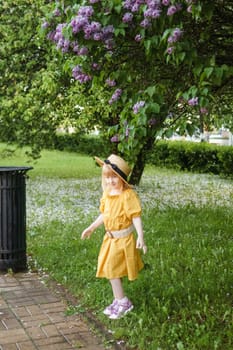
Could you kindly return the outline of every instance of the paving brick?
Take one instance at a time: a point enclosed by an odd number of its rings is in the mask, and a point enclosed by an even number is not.
[[[4,275],[0,274],[0,350],[72,350],[76,349],[91,350],[104,350],[104,346],[101,344],[101,340],[90,331],[90,327],[83,319],[80,315],[65,315],[68,305],[61,289],[59,288],[57,293],[48,288],[37,274],[23,273],[18,273],[14,275]]]
[[[84,340],[81,335],[79,333],[75,332],[76,333],[72,333],[64,336],[68,343],[69,343],[74,346],[77,346],[78,343],[80,347],[81,343],[84,348],[86,344],[85,338]]]
[[[5,344],[4,346],[0,347],[0,350],[18,350],[17,345],[15,344]]]
[[[20,307],[18,307],[12,308],[13,313],[17,316],[16,317],[20,318],[25,316],[29,316],[30,314],[29,310],[28,312],[28,307],[22,306]]]
[[[70,344],[66,343],[56,343],[58,344],[53,344],[42,346],[39,347],[40,350],[72,350],[74,349]]]
[[[33,305],[26,307],[26,311],[27,309],[28,314],[33,315],[41,314],[42,310],[41,309],[38,305]]]
[[[44,333],[40,327],[31,327],[27,329],[27,332],[30,337],[32,340],[42,338],[46,338],[46,334]]]
[[[66,343],[66,339],[61,335],[60,336],[56,336],[48,338],[46,338],[35,340],[35,342],[36,346],[40,347],[48,345],[57,344],[62,343],[62,344]]]
[[[1,321],[0,324],[0,331],[6,330],[5,324]],[[1,350],[1,347],[0,349]]]
[[[0,297],[0,310],[5,309],[7,308],[7,304],[4,299]]]
[[[46,315],[42,314],[43,315],[31,316],[27,317],[22,319],[22,323],[25,328],[36,327],[42,327],[43,325],[47,325],[52,323],[51,321]]]
[[[29,341],[17,343],[17,350],[37,350],[38,348],[34,345],[32,341],[29,340]]]
[[[0,314],[0,318],[3,319],[7,319],[12,318],[14,317],[14,313],[9,309],[8,308],[1,310]]]
[[[0,331],[0,345],[12,344],[23,341],[28,340],[28,337],[24,329],[14,329],[12,330],[8,330]]]
[[[63,321],[64,321],[64,312],[55,312],[51,313],[48,313],[47,315],[49,319],[50,319],[52,323],[59,323]]]
[[[8,297],[8,302],[11,306],[11,307],[15,308],[16,307],[32,305],[34,304],[34,302],[31,298],[25,297],[26,298],[21,298],[13,297],[15,298],[11,298],[9,299]]]
[[[66,308],[65,304],[62,302],[58,301],[56,302],[51,302],[49,303],[47,302],[41,305],[40,306],[42,310],[47,313],[52,312],[56,312],[63,311],[63,313]]]
[[[43,331],[47,336],[47,337],[51,337],[59,335],[58,329],[57,329],[55,325],[46,325],[48,326],[43,326],[41,327]]]
[[[17,319],[13,318],[5,318],[7,319],[3,319],[2,322],[6,329],[15,329],[19,328],[17,329],[21,328],[21,324],[20,323]]]

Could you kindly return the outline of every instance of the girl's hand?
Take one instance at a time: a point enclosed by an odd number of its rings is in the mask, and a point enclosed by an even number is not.
[[[82,240],[87,238],[91,238],[90,237],[92,233],[94,231],[89,228],[86,229],[82,232],[81,237]]]
[[[142,249],[144,254],[146,254],[147,250],[147,246],[145,245],[144,240],[143,240],[139,238],[138,237],[136,244],[136,248],[138,249]]]

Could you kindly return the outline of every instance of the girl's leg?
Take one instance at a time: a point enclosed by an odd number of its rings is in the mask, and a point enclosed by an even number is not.
[[[123,299],[125,295],[124,296],[124,292],[121,279],[119,278],[115,279],[111,279],[110,282],[112,287],[114,298],[119,300]]]
[[[127,313],[133,309],[133,305],[131,301],[125,296],[123,288],[121,279],[117,278],[118,279],[111,279],[110,281],[112,288],[115,301],[112,303],[107,313],[103,312],[108,315],[110,319],[117,319],[123,316]]]
[[[115,311],[118,307],[118,302],[124,298],[124,293],[121,279],[111,279],[110,281],[110,285],[111,283],[114,298],[113,303],[106,307],[104,311],[103,312],[105,315],[110,316],[115,313]]]

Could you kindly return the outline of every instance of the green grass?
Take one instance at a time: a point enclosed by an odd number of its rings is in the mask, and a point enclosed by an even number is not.
[[[33,170],[28,181],[28,197],[32,197],[28,204],[28,254],[33,257],[35,268],[42,269],[68,288],[80,300],[79,304],[70,308],[69,312],[81,312],[89,310],[111,331],[115,340],[125,342],[128,349],[151,350],[229,350],[233,348],[232,298],[233,286],[233,237],[232,233],[233,221],[233,184],[228,180],[200,175],[179,173],[174,171],[147,168],[141,185],[138,190],[143,200],[143,220],[148,252],[144,257],[145,267],[136,282],[124,281],[124,287],[127,294],[132,300],[135,306],[134,310],[124,318],[116,321],[111,321],[102,314],[103,308],[113,300],[110,285],[106,280],[95,278],[97,258],[104,231],[100,227],[90,240],[82,241],[80,237],[81,232],[94,218],[98,213],[98,206],[100,182],[100,171],[91,158],[75,154],[45,151]],[[1,160],[0,165],[26,165],[18,156]],[[36,221],[36,215],[41,218]]]
[[[6,149],[6,147],[4,144],[0,144],[0,166],[32,166],[33,170],[28,173],[32,178],[40,176],[44,176],[50,178],[89,178],[94,176],[98,176],[100,172],[98,168],[94,163],[91,157],[82,156],[75,153],[64,152],[53,150],[55,151],[49,151],[45,150],[41,152],[41,157],[36,160],[31,159],[25,154],[26,148],[20,149],[15,149],[12,145]]]
[[[107,319],[102,314],[103,308],[110,302],[112,297],[110,287],[106,281],[95,278],[97,256],[102,237],[102,230],[98,230],[92,239],[80,242],[76,225],[62,225],[58,222],[36,228],[33,235],[30,239],[30,250],[35,257],[39,265],[46,269],[50,274],[60,282],[68,286],[71,291],[80,298],[79,308],[87,307],[91,309],[107,328],[112,330],[116,339],[126,341],[129,347],[146,350],[163,349],[231,349],[233,345],[232,330],[232,262],[233,251],[232,236],[232,212],[221,209],[196,209],[187,207],[180,209],[169,209],[160,213],[152,210],[143,217],[149,253],[144,256],[145,268],[136,282],[124,281],[125,290],[135,304],[135,308],[132,313],[123,319],[114,322]],[[79,230],[83,229],[85,225],[80,225]]]

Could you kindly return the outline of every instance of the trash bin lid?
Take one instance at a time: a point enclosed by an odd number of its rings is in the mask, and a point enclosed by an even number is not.
[[[32,169],[34,168],[32,167],[28,166],[30,167],[22,166],[23,167],[17,166],[0,166],[0,172],[25,172]]]

